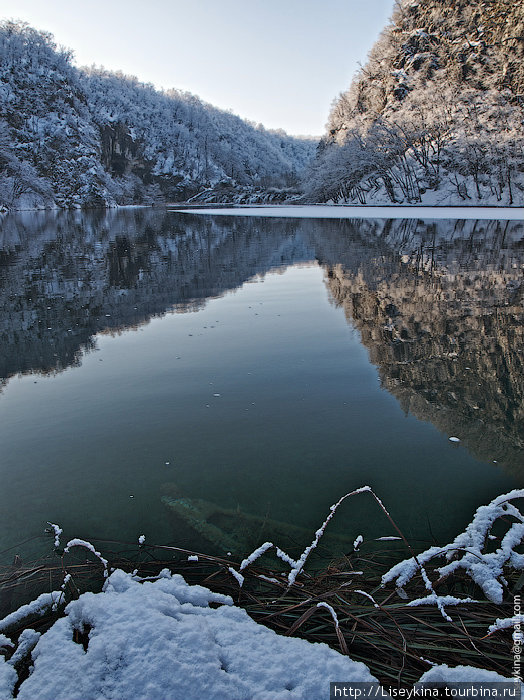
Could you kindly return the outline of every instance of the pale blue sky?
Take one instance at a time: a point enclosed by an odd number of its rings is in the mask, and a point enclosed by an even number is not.
[[[40,29],[53,32],[56,42],[74,50],[77,65],[98,64],[112,70],[120,70],[163,88],[174,87],[192,92],[210,103],[271,128],[283,128],[291,134],[322,134],[333,99],[348,86],[359,63],[365,62],[367,54],[392,12],[394,0],[90,0],[80,3],[73,0],[0,0],[0,19],[21,19]]]

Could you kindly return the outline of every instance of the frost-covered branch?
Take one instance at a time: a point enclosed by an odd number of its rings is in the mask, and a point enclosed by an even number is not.
[[[299,558],[295,560],[279,547],[275,547],[277,556],[291,567],[288,577],[288,585],[292,586],[301,571],[302,571],[307,560],[312,551],[316,548],[328,524],[335,514],[339,506],[348,498],[355,495],[368,492],[372,495],[386,515],[398,531],[389,513],[380,499],[373,491],[370,486],[366,485],[350,492],[341,497],[337,502],[330,507],[330,512],[320,527],[315,533],[315,537],[311,543],[303,552]],[[242,570],[271,548],[275,546],[270,542],[266,542],[255,550],[241,563],[240,570]],[[357,547],[363,540],[361,535],[354,541]]]
[[[56,591],[49,593],[44,593],[40,595],[33,601],[28,604],[22,606],[12,613],[0,620],[0,632],[11,626],[20,622],[30,615],[42,615],[47,609],[55,606],[60,599],[63,591]]]
[[[49,527],[47,531],[54,533],[54,543],[55,549],[59,549],[60,545],[60,537],[63,531],[58,525],[48,521],[47,523]]]
[[[75,546],[79,546],[84,548],[90,551],[100,560],[104,567],[104,577],[108,577],[108,562],[95,548],[90,542],[80,539],[76,538],[69,541],[64,549],[64,553],[69,552],[71,547]]]
[[[524,556],[515,550],[524,541],[524,515],[510,502],[524,497],[524,489],[516,489],[495,498],[490,504],[478,508],[472,520],[463,533],[457,536],[454,541],[442,547],[432,547],[413,558],[402,561],[390,569],[382,578],[382,586],[394,580],[397,586],[402,587],[416,574],[423,564],[437,557],[444,556],[448,563],[437,569],[440,576],[445,576],[462,568],[483,591],[488,599],[496,603],[501,603],[503,598],[503,584],[501,580],[504,566],[519,570],[524,569]],[[500,518],[510,516],[514,519],[501,541],[497,550],[493,552],[486,552],[486,545],[490,538],[491,530],[495,522]]]

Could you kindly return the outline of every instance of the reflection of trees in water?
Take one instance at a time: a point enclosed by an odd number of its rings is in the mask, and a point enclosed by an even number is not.
[[[353,255],[346,265],[335,249],[324,244],[327,285],[336,303],[342,305],[348,318],[357,328],[374,364],[378,366],[383,386],[399,400],[404,410],[432,423],[447,435],[459,435],[481,459],[500,462],[516,473],[522,473],[524,438],[524,373],[522,349],[524,345],[524,284],[522,274],[522,224],[499,222],[462,222],[443,237],[444,226],[433,225],[422,232],[418,222],[405,222],[375,235],[383,242],[395,241],[395,248],[389,253],[383,250],[358,262]]]
[[[316,257],[325,268],[327,286],[335,302],[343,306],[349,321],[357,327],[374,363],[378,366],[384,387],[399,399],[403,408],[447,433],[458,434],[482,459],[497,460],[516,471],[521,465],[524,436],[523,307],[523,227],[519,222],[382,220],[300,220],[178,215],[146,209],[137,210],[28,214],[5,217],[0,235],[0,284],[2,312],[0,318],[0,376],[5,380],[18,372],[56,372],[81,362],[83,353],[93,349],[96,334],[134,328],[165,312],[198,310],[208,299],[236,288],[255,275]]]
[[[147,323],[151,317],[173,310],[188,311],[199,309],[206,301],[240,285],[255,274],[264,273],[273,267],[312,257],[296,234],[297,221],[282,220],[269,230],[248,224],[237,218],[231,219],[174,215],[161,210],[135,209],[122,211],[68,212],[9,216],[5,218],[0,240],[3,246],[0,261],[0,341],[2,345],[0,375],[4,380],[18,373],[37,372],[53,373],[79,363],[83,354],[93,349],[95,335],[100,332],[117,332]]]

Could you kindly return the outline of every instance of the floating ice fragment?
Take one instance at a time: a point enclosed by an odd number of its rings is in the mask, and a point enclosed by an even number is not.
[[[449,437],[449,441],[456,443],[460,442],[460,438],[454,436],[450,436],[452,437]]]
[[[358,551],[359,548],[362,543],[363,543],[364,539],[362,535],[358,535],[353,544],[354,548],[354,551]]]
[[[145,542],[145,535],[140,535],[138,539],[138,541],[139,545],[143,545]]]
[[[396,592],[399,596],[400,598],[404,600],[408,600],[409,598],[408,594],[405,592],[403,588],[399,586],[399,587],[396,588]]]
[[[191,555],[186,559],[189,561],[198,561],[199,559],[197,555]]]
[[[219,397],[222,395],[219,393],[214,393],[213,396],[215,397]]]

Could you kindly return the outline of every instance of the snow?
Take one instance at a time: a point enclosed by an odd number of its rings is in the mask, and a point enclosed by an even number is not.
[[[281,582],[277,579],[273,577],[268,577],[262,574],[260,574],[256,577],[262,580],[264,580],[271,583],[280,584]]]
[[[51,593],[43,593],[36,599],[28,604],[22,606],[17,610],[9,614],[0,621],[0,632],[18,623],[29,615],[42,615],[47,609],[55,606],[62,596],[62,591],[55,591]]]
[[[279,558],[290,566],[290,571],[288,575],[288,585],[292,586],[303,568],[311,552],[317,547],[318,543],[331,519],[335,516],[336,511],[343,501],[352,496],[362,493],[369,492],[388,516],[389,514],[382,502],[369,486],[366,485],[348,493],[343,496],[334,504],[330,506],[330,512],[320,527],[315,533],[315,537],[311,543],[303,552],[299,558],[295,560],[279,547],[276,547],[276,553]],[[240,569],[241,571],[269,549],[275,545],[270,542],[266,542],[251,553],[241,564]],[[242,586],[243,579],[239,573],[230,568],[229,569]],[[356,550],[363,540],[360,534],[356,539],[354,544]],[[242,579],[240,583],[239,575]]]
[[[95,548],[91,543],[81,539],[76,538],[69,541],[64,549],[66,553],[74,546],[79,546],[87,549],[93,553],[95,557],[96,557],[100,560],[104,567],[104,576],[108,576],[108,562]]]
[[[460,438],[453,436],[452,436],[448,438],[450,442],[458,443],[460,442]]]
[[[323,644],[314,644],[300,639],[281,636],[251,620],[245,611],[232,605],[230,597],[214,593],[200,586],[189,586],[181,576],[164,571],[161,579],[140,583],[118,569],[108,578],[103,593],[86,593],[66,607],[66,616],[57,621],[38,641],[33,652],[34,667],[28,678],[22,682],[18,696],[19,700],[100,700],[110,698],[126,698],[154,700],[169,698],[199,699],[205,697],[214,700],[249,698],[253,700],[318,699],[325,698],[332,680],[340,678],[347,682],[371,682],[376,681],[364,664],[354,661]],[[3,662],[0,666],[0,697],[10,698],[15,677],[12,669]],[[87,651],[73,640],[73,631],[85,629],[88,624],[90,628]],[[218,609],[209,607],[210,603],[219,603]]]
[[[468,666],[463,666],[451,667],[444,664],[434,667],[423,674],[419,680],[419,683],[435,683],[442,682],[447,684],[450,689],[453,689],[453,683],[483,683],[508,682],[510,679],[501,676],[495,672]],[[464,692],[464,687],[461,691]]]
[[[466,219],[487,220],[524,220],[524,208],[510,207],[454,207],[444,206],[440,207],[424,206],[365,206],[329,205],[281,205],[279,206],[253,206],[225,208],[174,209],[170,210],[179,213],[212,215],[235,216],[289,217],[296,218],[351,218],[420,219],[453,219],[462,220]]]
[[[479,603],[476,600],[468,597],[462,599],[449,595],[438,596],[440,605],[445,606],[454,605],[458,605],[466,603]],[[430,605],[437,604],[437,597],[435,593],[431,593],[428,597],[415,599],[406,604],[411,607],[423,605]]]
[[[12,666],[14,666],[22,660],[36,645],[41,634],[30,628],[22,631],[19,637],[16,651],[7,662]]]
[[[9,661],[0,656],[0,699],[12,700],[17,676],[14,664],[30,651],[33,663],[28,677],[21,682],[17,697],[21,700],[105,700],[131,697],[135,700],[162,700],[169,698],[227,700],[321,700],[329,690],[329,682],[338,679],[348,683],[377,682],[365,665],[322,644],[280,635],[252,620],[245,611],[235,606],[229,596],[213,592],[202,586],[187,584],[181,576],[164,568],[157,577],[138,580],[136,576],[117,570],[110,575],[101,593],[85,593],[66,607],[64,616],[42,635],[28,628],[19,636],[18,647]],[[453,668],[443,665],[424,673],[419,682],[501,682],[510,680],[490,671],[462,666]],[[20,622],[31,611],[41,607],[36,601],[7,617]],[[87,649],[74,641],[74,630],[88,633]],[[315,606],[329,611],[338,630],[339,622],[335,610],[322,600]],[[357,590],[362,595],[375,602],[370,594]]]
[[[228,567],[228,570],[237,581],[239,585],[241,588],[244,582],[244,576],[231,567]]]
[[[12,694],[14,686],[17,680],[17,674],[14,668],[6,662],[2,656],[0,656],[0,698],[4,699],[13,698]]]
[[[284,562],[289,564],[291,568],[293,568],[297,566],[297,561],[293,559],[285,552],[278,547],[276,549],[276,553],[279,558]]]
[[[241,571],[244,569],[262,555],[269,549],[274,545],[270,542],[266,542],[255,550],[247,558],[243,560],[240,566]]]
[[[311,544],[306,548],[300,557],[295,563],[288,575],[288,582],[290,587],[295,582],[296,578],[303,568],[308,557],[312,550],[316,548],[329,522],[333,517],[337,509],[345,499],[357,494],[367,492],[371,492],[378,501],[378,499],[371,489],[371,487],[366,485],[348,493],[343,496],[334,504],[330,508],[330,512],[321,526],[315,533],[315,537]],[[293,561],[288,557],[289,562]]]
[[[145,535],[140,535],[138,539],[138,541],[139,545],[143,545],[145,542]]]
[[[316,607],[319,608],[323,608],[327,609],[330,613],[332,617],[337,628],[339,628],[339,621],[336,612],[332,606],[331,606],[327,603],[322,601],[322,602],[317,603]]]
[[[60,546],[60,535],[62,534],[63,530],[57,525],[53,523],[48,521],[47,523],[49,526],[49,531],[52,531],[54,534],[54,545],[57,550]]]
[[[355,589],[353,592],[361,595],[369,599],[373,604],[375,608],[379,608],[380,607],[376,602],[372,595],[360,589]]]
[[[520,628],[521,625],[524,625],[524,615],[520,614],[517,614],[512,617],[502,619],[498,618],[493,624],[489,626],[488,630],[488,634],[491,634],[499,630],[506,629],[510,627],[515,627]]]
[[[156,576],[142,577],[116,569],[107,577],[101,593],[85,593],[67,605],[63,615],[43,635],[26,627],[14,645],[2,632],[7,629],[17,633],[29,615],[41,614],[64,598],[61,591],[46,593],[0,620],[0,646],[16,646],[9,660],[0,655],[0,699],[12,700],[18,682],[17,698],[21,700],[106,700],[126,697],[135,700],[163,700],[167,698],[230,700],[314,700],[326,697],[330,681],[341,678],[345,683],[377,682],[365,665],[322,644],[280,635],[252,620],[229,596],[213,592],[202,586],[187,584],[181,576],[164,569]],[[502,566],[524,569],[524,556],[514,551],[524,536],[524,517],[511,501],[524,498],[524,489],[516,489],[477,509],[471,524],[450,545],[432,548],[393,567],[383,578],[383,584],[395,579],[400,597],[407,598],[401,587],[420,571],[430,595],[410,602],[409,606],[436,604],[445,618],[451,620],[443,607],[478,601],[437,595],[422,564],[437,556],[445,556],[449,563],[437,570],[441,576],[463,566],[491,600],[501,600]],[[475,683],[511,681],[491,671],[463,666],[436,665],[421,676],[418,682]],[[343,495],[331,508],[327,517],[298,561],[276,547],[277,555],[291,566],[287,585],[292,585],[340,504],[351,495],[369,492],[385,511],[384,505],[368,485]],[[497,518],[512,516],[497,551],[486,553],[482,549]],[[524,615],[498,620],[488,628],[488,635],[513,626],[519,636]],[[71,539],[64,550],[77,545],[86,548],[101,560],[107,575],[107,560],[86,540]],[[242,571],[274,545],[266,541],[239,565]],[[15,666],[30,654],[32,663],[28,677],[19,680]],[[340,640],[344,642],[335,609],[325,601],[318,601],[315,607],[327,609],[333,620]],[[357,588],[353,592],[370,600],[376,608],[380,607],[370,593]],[[74,642],[75,630],[87,634],[87,645]],[[231,566],[228,570],[242,587],[244,576]],[[281,584],[280,580],[259,576],[263,580]],[[62,589],[72,576],[66,573]]]
[[[422,565],[437,556],[444,556],[449,563],[437,569],[439,576],[445,576],[460,568],[464,570],[484,592],[486,598],[496,603],[501,603],[503,598],[503,587],[502,578],[504,565],[519,570],[524,569],[524,555],[517,552],[516,548],[524,538],[524,516],[510,501],[524,498],[524,489],[514,489],[508,493],[500,495],[489,504],[478,508],[471,522],[463,533],[457,536],[454,541],[442,547],[431,547],[414,558],[407,559],[395,565],[382,578],[382,586],[394,580],[397,586],[402,587],[420,570],[423,576],[427,576]],[[485,552],[484,548],[492,527],[497,519],[512,515],[515,521],[510,524],[500,543],[500,547],[494,552]],[[426,581],[426,587],[432,591],[431,584]],[[436,596],[435,601],[438,605],[440,598]]]
[[[358,535],[353,544],[354,550],[354,551],[358,551],[359,548],[362,543],[363,543],[364,539],[362,535]]]
[[[14,646],[10,639],[6,636],[5,635],[0,633],[0,647],[10,647]]]

